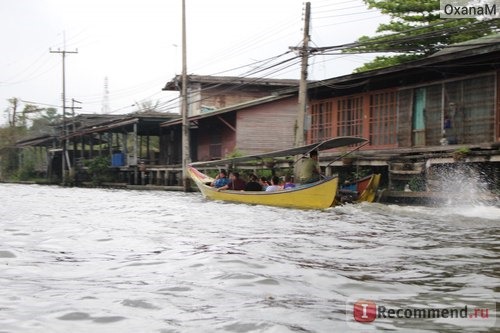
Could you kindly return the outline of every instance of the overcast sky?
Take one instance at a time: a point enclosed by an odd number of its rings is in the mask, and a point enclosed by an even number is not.
[[[80,113],[101,113],[103,109],[106,77],[108,82],[108,106],[113,114],[128,113],[138,109],[133,104],[147,101],[160,102],[164,111],[177,111],[169,101],[177,96],[161,90],[165,83],[181,72],[181,0],[0,0],[0,27],[2,34],[0,65],[0,122],[6,123],[7,98],[14,97],[43,106],[62,106],[62,55],[48,50],[75,52],[66,54],[66,100],[69,107],[72,98],[82,102]],[[187,22],[187,73],[199,75],[224,75],[245,76],[256,70],[289,58],[294,54],[284,55],[291,46],[299,46],[302,39],[304,0],[186,0]],[[378,24],[388,21],[388,17],[367,8],[361,0],[311,0],[311,40],[313,46],[330,46],[354,41],[362,35],[374,35]],[[309,79],[323,79],[351,73],[354,69],[373,57],[369,55],[324,55],[310,59]],[[266,72],[265,77],[299,79],[299,64],[291,67],[279,66],[272,72]],[[262,71],[251,76],[261,76]]]

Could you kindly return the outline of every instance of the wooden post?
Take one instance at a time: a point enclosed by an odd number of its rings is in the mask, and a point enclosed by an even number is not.
[[[137,123],[134,123],[133,128],[134,133],[133,140],[134,148],[133,146],[133,151],[135,163],[134,172],[134,185],[138,184],[138,167],[139,163],[138,152],[138,142],[137,127]]]
[[[146,136],[146,153],[148,164],[153,164],[151,163],[150,148],[150,136],[148,136],[150,135]]]
[[[99,156],[102,156],[102,134],[103,133],[99,132]]]
[[[143,153],[143,136],[140,136],[139,139],[139,148],[138,152],[139,156],[138,155],[139,159],[142,157]],[[138,163],[140,162],[138,161],[137,161]]]
[[[92,133],[89,137],[89,159],[92,159],[93,157],[94,150],[93,139],[93,135]]]
[[[82,134],[82,136],[80,136],[81,140],[81,148],[80,155],[81,159],[84,159],[85,157],[85,138]]]
[[[113,144],[114,138],[114,136],[112,132],[108,132],[108,156],[111,156],[112,154],[112,150],[113,148],[112,149],[114,142]]]
[[[128,133],[126,132],[124,133],[122,133],[122,152],[124,159],[128,157],[128,149],[127,145],[128,141]]]
[[[71,157],[72,157],[72,163],[74,166],[75,162],[75,156],[78,149],[78,143],[77,141],[78,137],[74,137],[72,138],[73,148],[73,153]]]

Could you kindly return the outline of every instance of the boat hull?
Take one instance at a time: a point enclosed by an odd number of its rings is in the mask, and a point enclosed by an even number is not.
[[[325,209],[330,207],[334,203],[338,185],[338,178],[332,178],[316,183],[304,185],[297,188],[273,192],[257,191],[234,191],[228,190],[220,191],[205,184],[213,179],[205,175],[193,167],[188,167],[188,172],[197,185],[203,196],[208,199],[262,205],[290,208],[307,209]]]
[[[360,179],[349,184],[340,186],[339,194],[336,200],[336,204],[349,203],[372,202],[375,200],[381,177],[381,174],[373,174],[369,176],[361,179]]]
[[[377,192],[379,185],[381,177],[381,174],[373,174],[366,185],[361,185],[364,187],[361,192],[361,194],[358,199],[357,202],[373,202],[377,196]]]

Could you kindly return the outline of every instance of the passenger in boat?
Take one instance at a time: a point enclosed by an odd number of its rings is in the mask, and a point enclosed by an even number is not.
[[[245,191],[262,191],[262,186],[258,181],[258,179],[256,175],[255,174],[251,174],[249,178],[250,179],[247,183],[245,187]]]
[[[266,192],[271,192],[278,191],[283,189],[283,187],[279,185],[280,181],[279,177],[277,176],[273,176],[271,179],[271,185],[266,188]]]
[[[321,174],[321,170],[319,164],[319,158],[317,150],[312,150],[310,154],[309,158],[305,159],[302,164],[300,179],[301,183],[306,184],[315,182],[320,180]]]
[[[283,187],[283,189],[291,189],[296,187],[296,185],[292,182],[292,178],[291,175],[286,175],[285,177],[285,181]]]
[[[221,169],[219,173],[216,177],[214,181],[209,185],[216,188],[219,188],[225,186],[229,183],[229,179],[227,176],[227,172],[223,169]]]
[[[268,182],[266,177],[264,176],[262,176],[259,181],[260,185],[261,183],[262,190],[266,190],[268,186],[270,186],[269,182]]]
[[[217,189],[218,191],[221,190],[228,190],[226,189],[233,190],[241,190],[241,191],[245,189],[246,183],[242,178],[241,180],[239,173],[237,172],[231,172],[230,175],[230,179],[228,184]]]

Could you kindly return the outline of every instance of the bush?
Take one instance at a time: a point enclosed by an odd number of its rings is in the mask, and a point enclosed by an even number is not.
[[[90,176],[91,180],[94,185],[99,185],[110,178],[109,168],[110,164],[110,160],[109,157],[99,156],[92,159],[84,161],[84,165],[88,168],[88,172]]]
[[[15,177],[17,180],[24,181],[31,180],[35,178],[36,176],[35,168],[34,167],[34,163],[31,161],[26,161],[28,162],[24,162],[20,169],[16,172]]]

